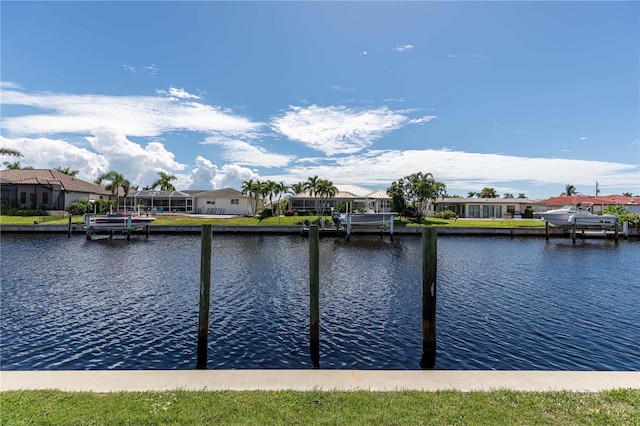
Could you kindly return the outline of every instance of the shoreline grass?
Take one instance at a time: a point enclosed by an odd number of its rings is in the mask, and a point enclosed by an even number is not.
[[[411,391],[379,392],[357,391],[353,392],[341,391],[184,391],[99,393],[46,390],[32,391],[7,391],[0,393],[2,406],[0,420],[3,425],[56,424],[65,425],[77,424],[108,425],[118,424],[155,425],[163,424],[306,425],[420,425],[424,424],[521,425],[559,425],[594,424],[640,425],[640,390],[618,389],[593,394],[570,392],[526,392],[503,390],[480,392],[441,391],[433,392]]]

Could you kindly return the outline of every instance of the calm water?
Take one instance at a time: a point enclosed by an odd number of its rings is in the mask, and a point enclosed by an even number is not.
[[[437,369],[640,370],[640,281],[638,273],[640,242],[579,241],[575,246],[568,240],[444,237],[438,239]],[[1,266],[1,369],[8,370],[111,369],[190,369],[195,368],[199,287],[200,236],[152,236],[148,239],[86,241],[83,237],[2,235],[0,242]],[[320,239],[321,369],[418,369],[421,356],[421,239],[411,236],[388,238],[355,236],[348,242],[343,239]],[[224,369],[280,368],[287,369],[310,368],[308,328],[308,240],[299,236],[214,236],[213,244],[209,368]]]

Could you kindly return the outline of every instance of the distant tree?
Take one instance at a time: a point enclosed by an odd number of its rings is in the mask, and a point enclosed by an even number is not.
[[[267,180],[267,181],[263,183],[263,193],[269,200],[270,207],[271,211],[271,215],[275,214],[273,207],[273,198],[278,192],[278,183],[275,183],[277,182],[271,180]]]
[[[429,202],[436,203],[438,198],[446,195],[446,184],[436,181],[431,173],[418,172],[409,175],[394,182],[387,190],[387,194],[392,197],[393,209],[401,208],[410,205],[415,213],[421,217],[425,215],[429,206]]]
[[[391,197],[390,206],[392,211],[399,213],[400,215],[404,215],[407,209],[407,200],[404,191],[404,183],[402,179],[392,182],[391,186],[386,190],[387,194]]]
[[[468,198],[472,198],[479,194],[478,193],[474,191],[469,191],[467,197]]]
[[[258,202],[263,192],[263,184],[258,180],[249,179],[249,180],[243,182],[241,190],[244,195],[248,195],[251,201],[253,201],[253,214],[256,214],[258,210]]]
[[[76,176],[79,172],[79,170],[73,170],[69,167],[61,168],[63,167],[59,167],[54,169],[55,170],[62,173],[66,175],[72,176]]]
[[[163,171],[158,171],[159,178],[151,184],[150,189],[154,189],[158,187],[163,191],[175,191],[175,187],[170,182],[177,179],[175,175],[170,175]]]
[[[23,157],[22,153],[20,151],[8,148],[0,147],[0,155],[5,155],[17,157]]]
[[[495,189],[490,187],[486,187],[482,189],[482,190],[478,195],[479,198],[498,198],[499,196]]]
[[[624,196],[629,197],[633,197],[632,193],[630,192],[625,192],[621,194]]]
[[[511,193],[504,193],[503,196],[503,198],[514,198],[514,195]]]
[[[116,211],[120,210],[119,209],[119,188],[123,188],[123,198],[127,196],[130,190],[131,186],[130,181],[124,178],[124,176],[116,171],[110,171],[101,175],[96,179],[94,183],[100,186],[104,180],[109,182],[105,187],[116,199]]]
[[[22,166],[20,162],[19,161],[13,162],[4,161],[3,164],[9,170],[17,170],[22,169],[24,170],[29,169],[33,169],[33,167],[29,166]]]
[[[574,185],[568,184],[565,187],[565,191],[560,194],[560,196],[574,196],[579,194],[576,189]]]
[[[518,196],[519,199],[524,199],[526,198],[526,194],[524,193],[519,193]]]
[[[289,187],[288,191],[294,195],[302,193],[305,191],[303,182],[298,182],[293,184]]]

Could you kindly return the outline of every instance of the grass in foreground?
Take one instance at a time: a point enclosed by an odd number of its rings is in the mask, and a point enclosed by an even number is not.
[[[56,425],[174,424],[295,425],[410,425],[436,424],[493,425],[549,425],[600,424],[640,425],[640,390],[626,390],[622,389],[593,394],[562,392],[520,392],[503,390],[497,391],[464,393],[456,391],[423,392],[415,391],[380,392],[266,391],[238,392],[198,392],[176,391],[128,393],[70,393],[58,391],[8,391],[0,394],[2,407],[0,420],[3,425],[51,424]]]

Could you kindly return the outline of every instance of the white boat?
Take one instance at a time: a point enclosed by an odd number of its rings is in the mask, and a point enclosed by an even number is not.
[[[141,216],[130,213],[114,213],[103,216],[91,216],[87,215],[85,219],[85,229],[90,230],[141,230],[153,222],[157,218],[146,216]]]
[[[560,208],[550,210],[543,212],[538,212],[534,213],[534,217],[542,219],[549,223],[559,227],[576,225],[578,227],[597,227],[608,228],[614,226],[617,220],[617,216],[604,214],[600,215],[594,214],[588,211],[594,203],[576,203],[576,204],[564,206]]]

